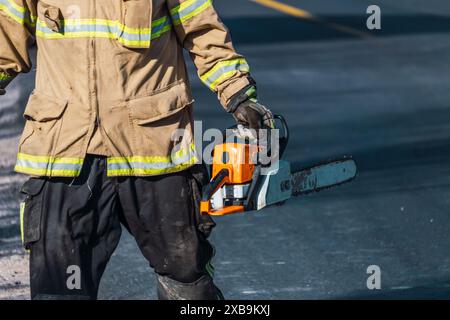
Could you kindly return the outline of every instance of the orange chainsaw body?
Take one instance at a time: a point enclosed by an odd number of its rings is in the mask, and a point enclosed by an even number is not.
[[[228,178],[228,183],[233,184],[239,184],[251,182],[255,166],[252,160],[257,152],[257,146],[255,145],[240,143],[225,143],[215,146],[214,150],[212,172],[213,179],[222,169],[228,169],[229,173]]]
[[[245,184],[251,182],[255,168],[255,156],[258,152],[258,146],[253,144],[239,143],[224,143],[215,146],[213,155],[212,174],[212,180],[219,178],[214,188],[213,193],[214,193],[226,184],[236,185],[237,184]],[[201,201],[200,210],[202,214],[208,214],[214,216],[218,216],[245,211],[243,205],[230,205],[216,210],[212,208],[209,200],[207,201]]]

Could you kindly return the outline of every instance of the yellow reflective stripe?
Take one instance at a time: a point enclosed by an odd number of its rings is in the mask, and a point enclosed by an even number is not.
[[[24,215],[25,207],[26,203],[25,202],[21,202],[20,205],[20,228],[22,244],[24,244]]]
[[[17,156],[18,159],[22,159],[27,160],[38,162],[55,163],[80,164],[83,164],[84,159],[82,158],[57,158],[46,156],[38,156],[21,153],[20,152]]]
[[[23,247],[25,245],[24,240],[25,242],[24,233],[24,215],[26,204],[26,202],[25,201],[20,203],[20,216],[19,216],[21,239]],[[30,253],[30,250],[25,249],[26,252],[29,253]]]
[[[109,164],[118,163],[128,162],[129,163],[135,162],[150,163],[171,163],[173,159],[169,156],[170,157],[154,156],[132,156],[130,157],[114,157],[108,158],[108,162]]]
[[[8,3],[11,7],[20,12],[23,13],[27,12],[27,10],[26,8],[19,5],[14,1],[12,0],[0,0],[1,3]]]
[[[155,163],[170,163],[177,159],[182,157],[190,153],[195,152],[195,144],[191,143],[188,148],[182,149],[174,153],[173,156],[142,156],[120,157],[108,157],[108,164],[117,163],[128,162],[132,162]]]
[[[234,75],[237,71],[245,72],[249,72],[250,70],[249,66],[244,58],[231,59],[233,60],[222,61],[218,62],[212,69],[199,78],[209,87],[213,90],[220,84]]]
[[[237,71],[238,70],[234,70],[222,74],[219,78],[210,84],[211,89],[213,89],[214,90],[219,84],[228,79],[232,77]],[[248,69],[242,69],[239,71],[244,71],[248,72],[250,70]]]
[[[152,34],[151,39],[155,39],[159,37],[164,33],[172,29],[172,22],[168,16],[166,16],[156,20],[152,23]]]
[[[152,30],[149,28],[132,28],[125,25],[116,20],[112,20],[102,19],[92,18],[94,19],[68,19],[62,20],[64,26],[71,26],[73,27],[87,25],[93,25],[100,26],[102,25],[107,26],[114,27],[118,26],[122,31],[133,34],[149,34]],[[46,26],[45,22],[38,18],[38,23],[42,26]]]
[[[211,278],[215,278],[214,277],[215,272],[214,267],[211,263],[212,262],[208,262],[205,267],[207,271]]]
[[[116,39],[123,44],[133,46],[149,46],[152,39],[156,39],[166,32],[171,30],[172,25],[168,15],[152,22],[152,28],[131,28],[115,20],[97,19],[68,19],[63,21],[63,29],[61,33],[55,32],[47,27],[44,21],[37,19],[38,27],[36,33],[38,37],[46,39],[56,39],[79,38],[87,37],[102,38]]]
[[[150,43],[150,41],[141,41],[137,40],[135,41],[131,40],[127,40],[123,38],[118,38],[113,34],[109,33],[95,32],[77,32],[67,33],[63,35],[57,33],[53,34],[49,34],[41,32],[42,31],[37,31],[36,34],[38,37],[43,38],[49,40],[62,39],[85,38],[98,38],[117,39],[121,43],[125,45],[134,46],[148,46]]]
[[[7,7],[1,3],[0,4],[0,11],[4,12],[6,15],[18,23],[24,25],[25,23],[25,19],[18,16],[14,14],[10,11],[8,9],[8,7]]]
[[[7,74],[0,71],[0,87],[3,87],[7,85],[15,76],[11,76]]]
[[[135,40],[137,41],[122,39],[124,38],[119,38],[118,41],[123,44],[125,45],[132,46],[140,47],[143,46],[149,46],[151,42],[149,41],[141,41]],[[96,34],[95,36],[97,36]]]
[[[36,17],[31,15],[26,8],[19,5],[12,0],[0,0],[0,11],[4,12],[6,15],[18,23],[23,25],[27,24],[33,27],[35,24]]]
[[[188,148],[182,149],[170,156],[141,156],[119,157],[112,157],[107,159],[107,170],[108,176],[127,175],[156,175],[180,171],[185,169],[198,162],[195,150],[195,146],[192,142]]]
[[[146,175],[156,175],[163,174],[172,173],[184,170],[190,167],[198,162],[198,158],[194,157],[186,163],[163,169],[146,169],[140,168],[118,169],[114,170],[108,169],[107,172],[107,176],[123,176]]]
[[[39,176],[53,176],[70,177],[74,177],[79,175],[80,171],[76,170],[63,170],[41,169],[35,169],[27,167],[16,165],[14,168],[15,171],[21,173]]]
[[[202,81],[205,81],[220,69],[227,66],[234,65],[243,64],[247,64],[246,60],[243,58],[238,58],[236,59],[221,61],[215,64],[215,65],[211,70],[204,74],[201,78]]]
[[[17,157],[17,161],[14,170],[17,172],[34,175],[43,176],[66,176],[71,177],[78,176],[82,167],[84,159],[80,158],[59,158],[44,156],[37,156],[19,153]]]
[[[178,25],[182,23],[203,11],[208,7],[212,6],[212,0],[188,0],[183,2],[179,5],[171,9],[170,12],[174,25]]]
[[[1,73],[0,71],[0,81],[3,81],[8,80],[13,78],[13,76],[9,76],[9,75],[5,73]]]

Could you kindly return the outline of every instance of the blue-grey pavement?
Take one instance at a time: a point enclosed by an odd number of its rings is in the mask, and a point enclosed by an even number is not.
[[[216,218],[217,226],[211,238],[218,252],[215,258],[216,281],[228,298],[239,299],[444,298],[450,298],[450,120],[450,5],[449,1],[385,0],[377,1],[382,13],[382,30],[372,31],[366,29],[366,8],[373,1],[359,0],[322,0],[282,1],[327,20],[371,35],[363,38],[335,29],[324,23],[300,19],[246,0],[216,0],[215,5],[232,32],[236,48],[246,56],[258,85],[260,101],[288,119],[292,136],[285,158],[304,166],[345,155],[352,155],[359,164],[359,176],[353,183],[288,201],[284,206],[253,213]],[[12,157],[21,125],[20,114],[32,85],[32,74],[21,78],[13,84],[5,102],[22,97],[18,103],[0,106],[1,167],[0,182],[0,249],[7,255],[17,243],[17,189],[22,179],[12,173]],[[154,276],[131,237],[124,232],[122,240],[108,267],[101,285],[101,299],[155,299]],[[234,123],[232,117],[225,115],[216,98],[196,77],[195,67],[188,63],[196,102],[195,116],[206,127],[224,128]],[[367,290],[367,268],[370,264],[381,267],[381,290]]]

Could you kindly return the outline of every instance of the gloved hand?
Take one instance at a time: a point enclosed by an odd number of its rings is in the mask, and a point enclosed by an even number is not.
[[[236,109],[233,113],[234,117],[238,123],[246,125],[251,129],[257,130],[263,128],[263,127],[274,128],[273,116],[270,110],[252,99],[242,102]]]
[[[250,86],[242,90],[232,97],[227,107],[227,111],[233,114],[233,116],[239,124],[243,124],[247,126],[251,129],[257,130],[265,127],[274,128],[274,120],[272,112],[266,107],[258,103],[256,96],[256,88],[252,79]]]
[[[0,95],[4,95],[6,92],[6,90],[1,88],[0,89]]]

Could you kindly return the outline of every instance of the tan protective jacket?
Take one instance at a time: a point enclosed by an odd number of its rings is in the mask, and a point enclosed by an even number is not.
[[[183,54],[183,47],[190,52],[202,81],[216,93],[225,107],[232,96],[249,85],[249,67],[244,58],[236,53],[232,45],[229,32],[222,23],[209,0],[0,0],[0,83],[6,84],[20,72],[28,72],[32,66],[26,49],[35,37],[38,48],[36,86],[24,113],[26,124],[20,140],[16,171],[37,176],[79,176],[86,153],[102,153],[108,156],[108,176],[130,175],[137,176],[156,175],[183,170],[197,162],[193,137],[192,97]],[[171,139],[176,129],[185,129],[184,135],[178,139]]]

